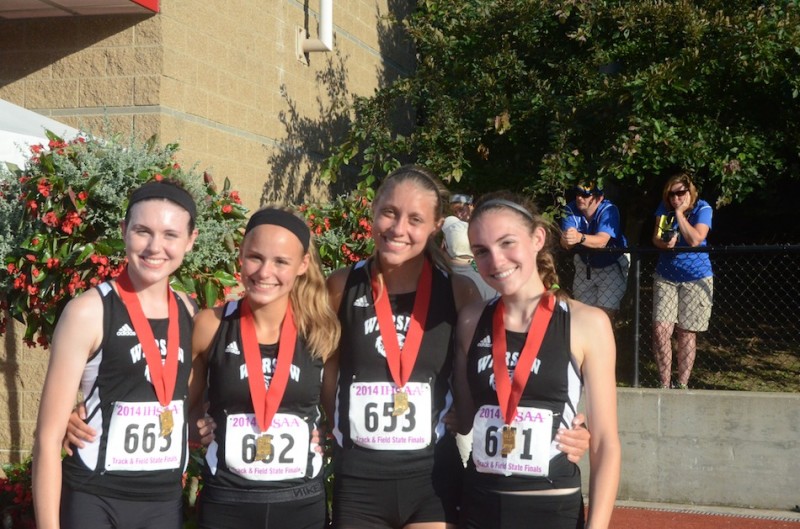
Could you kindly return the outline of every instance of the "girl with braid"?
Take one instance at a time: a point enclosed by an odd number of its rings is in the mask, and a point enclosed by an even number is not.
[[[614,338],[608,317],[599,309],[566,298],[558,288],[547,224],[533,209],[514,196],[501,193],[484,197],[475,207],[469,225],[470,242],[480,274],[501,296],[495,300],[471,304],[459,314],[455,371],[456,407],[462,432],[473,428],[473,453],[466,472],[461,527],[471,529],[545,529],[608,528],[619,482],[621,450],[617,429]],[[577,465],[558,450],[556,435],[560,427],[568,426],[576,415],[580,393],[585,385],[587,399],[586,408],[592,434],[590,444],[590,481],[588,523],[585,527],[580,473]]]

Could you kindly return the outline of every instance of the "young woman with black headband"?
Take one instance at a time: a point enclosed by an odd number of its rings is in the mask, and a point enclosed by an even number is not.
[[[323,394],[327,416],[335,421],[333,524],[340,529],[368,528],[442,529],[456,527],[461,491],[461,461],[452,436],[446,433],[444,419],[452,403],[449,386],[453,357],[453,334],[458,310],[480,297],[470,279],[450,274],[447,261],[435,239],[444,219],[445,192],[437,178],[422,167],[404,166],[389,174],[377,191],[373,205],[372,233],[377,247],[373,258],[336,272],[327,280],[332,301],[342,324],[342,337],[337,354],[326,364]],[[585,451],[587,434],[564,435],[565,448],[580,456]]]
[[[324,526],[326,508],[321,457],[312,434],[321,419],[319,408],[323,364],[339,341],[339,323],[331,309],[316,250],[305,222],[289,211],[269,207],[255,212],[248,222],[240,252],[243,298],[218,308],[202,310],[196,318],[193,346],[196,356],[192,382],[193,403],[201,399],[207,373],[209,413],[217,427],[207,452],[199,517],[200,528],[286,527],[296,529],[316,529]]]
[[[153,527],[179,529],[182,525],[181,479],[187,459],[188,380],[191,367],[191,331],[193,306],[185,295],[170,291],[169,279],[195,241],[195,204],[189,193],[173,182],[151,182],[143,185],[131,194],[122,227],[128,265],[116,280],[100,284],[71,301],[59,319],[53,337],[49,364],[40,404],[33,461],[33,492],[38,529]],[[89,424],[98,435],[93,442],[86,443],[61,461],[62,441],[79,386],[85,399]]]

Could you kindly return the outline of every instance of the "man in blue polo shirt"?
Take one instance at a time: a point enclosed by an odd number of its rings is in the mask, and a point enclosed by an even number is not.
[[[561,243],[564,248],[577,251],[574,258],[575,268],[575,277],[573,287],[573,296],[581,302],[602,308],[612,319],[619,308],[621,299],[625,292],[630,261],[627,254],[585,252],[590,248],[623,248],[628,245],[620,227],[620,216],[618,208],[604,197],[603,190],[593,183],[576,186],[576,199],[569,203],[561,223],[562,232]]]

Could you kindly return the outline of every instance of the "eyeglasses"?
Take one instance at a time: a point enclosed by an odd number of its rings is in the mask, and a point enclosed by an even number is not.
[[[687,189],[680,189],[682,190],[673,191],[669,191],[668,194],[669,197],[682,197],[688,193],[690,191]]]

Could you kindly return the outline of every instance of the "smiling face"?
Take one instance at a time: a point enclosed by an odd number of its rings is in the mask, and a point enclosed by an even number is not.
[[[128,221],[122,223],[123,234],[128,262],[128,270],[132,280],[148,284],[153,284],[166,279],[181,266],[185,254],[192,248],[197,232],[189,232],[190,216],[185,209],[168,200],[153,199],[138,202],[131,207]]]
[[[289,295],[295,283],[296,278],[304,274],[308,268],[310,257],[304,250],[300,240],[290,231],[282,227],[269,224],[255,226],[246,236],[240,249],[241,271],[242,282],[248,297],[252,305],[264,305]]]
[[[429,238],[435,234],[442,222],[437,216],[438,197],[434,191],[425,188],[410,179],[398,182],[379,196],[373,206],[373,236],[379,257],[383,263],[396,266],[421,255]]]
[[[545,241],[545,233],[543,228],[539,227],[532,228],[531,224],[518,213],[506,208],[498,208],[486,212],[471,221],[469,227],[469,238],[478,270],[483,279],[503,296],[521,293],[540,282],[536,264],[537,253],[542,249]]]

